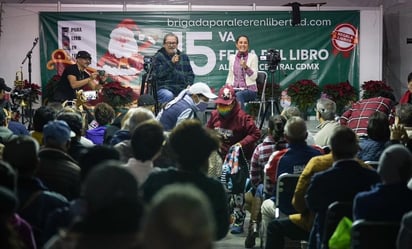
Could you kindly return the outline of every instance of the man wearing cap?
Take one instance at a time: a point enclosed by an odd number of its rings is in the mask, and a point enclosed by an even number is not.
[[[194,84],[188,88],[179,93],[179,95],[165,106],[160,112],[157,117],[157,119],[163,126],[165,131],[170,131],[178,124],[182,121],[186,119],[191,119],[197,117],[196,112],[204,112],[208,105],[209,99],[214,99],[218,97],[214,94],[213,94],[209,86],[204,83],[200,82]]]
[[[71,65],[66,67],[63,73],[60,81],[57,85],[54,94],[54,100],[59,102],[63,102],[67,100],[72,100],[76,99],[76,90],[80,89],[86,86],[94,90],[97,90],[101,88],[101,85],[95,83],[95,81],[98,77],[99,73],[98,72],[94,72],[90,74],[85,69],[90,65],[91,61],[91,55],[86,51],[79,51],[76,56],[76,64]],[[102,78],[103,81],[106,80]]]
[[[6,92],[10,92],[11,90],[11,88],[7,86],[4,79],[2,78],[0,78],[0,108],[5,108],[9,111],[11,108],[10,102],[6,99],[5,98]]]
[[[76,136],[65,121],[61,120],[56,120],[54,121],[50,121],[43,127],[43,135],[44,147],[40,149],[38,154],[39,160],[39,165],[36,174],[37,177],[42,180],[45,185],[51,190],[59,193],[66,197],[69,201],[79,197],[80,191],[80,168],[75,160],[67,153],[71,142],[71,138]]]
[[[260,131],[257,127],[252,117],[242,110],[236,98],[235,91],[231,85],[224,85],[219,91],[218,98],[214,101],[217,105],[217,109],[211,112],[211,116],[207,124],[207,127],[215,130],[220,134],[222,142],[220,148],[222,159],[227,155],[230,147],[236,144],[241,146],[247,161],[250,161],[252,155],[256,144],[261,135]],[[240,194],[234,194],[235,205],[233,213],[235,217],[235,221],[231,229],[231,233],[236,234],[243,232],[243,226],[246,214],[244,210],[244,196],[241,192]]]

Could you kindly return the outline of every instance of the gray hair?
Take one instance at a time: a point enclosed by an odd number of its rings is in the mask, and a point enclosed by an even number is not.
[[[307,129],[305,121],[300,117],[295,117],[288,119],[285,125],[284,129],[284,133],[288,140],[288,141],[292,143],[297,142],[305,141],[307,137]]]
[[[325,120],[333,120],[335,119],[336,109],[336,103],[333,101],[327,98],[319,98],[316,105],[316,110],[320,115],[321,118]]]
[[[153,112],[143,107],[135,107],[137,108],[133,108],[129,109],[125,116],[122,120],[122,127],[120,127],[124,130],[128,130],[132,132],[138,125],[144,121],[152,119],[155,119]]]

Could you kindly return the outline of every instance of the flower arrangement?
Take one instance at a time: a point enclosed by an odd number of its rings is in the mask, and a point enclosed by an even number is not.
[[[317,99],[319,98],[321,91],[320,87],[314,82],[311,80],[300,80],[288,86],[287,91],[287,95],[291,97],[291,102],[295,104],[300,110],[303,113],[307,112],[309,109],[315,105]]]
[[[102,90],[102,94],[103,102],[105,102],[112,106],[113,108],[117,108],[125,106],[131,103],[135,100],[137,99],[137,95],[133,90],[131,87],[127,87],[122,85],[120,82],[116,81],[104,84]]]
[[[335,84],[327,84],[323,86],[322,93],[326,97],[332,100],[336,103],[337,111],[338,114],[341,114],[345,108],[347,106],[353,102],[357,100],[357,94],[355,90],[351,84],[347,81],[346,82],[342,82]]]
[[[35,83],[29,83],[28,80],[24,80],[22,84],[15,87],[12,92],[12,96],[21,100],[23,100],[27,102],[31,101],[31,103],[37,103],[38,100],[42,93],[41,94],[41,89],[39,85]]]
[[[375,81],[372,80],[364,82],[361,87],[363,91],[362,98],[362,99],[366,99],[378,96],[379,93],[384,92],[393,92],[393,89],[383,81]]]

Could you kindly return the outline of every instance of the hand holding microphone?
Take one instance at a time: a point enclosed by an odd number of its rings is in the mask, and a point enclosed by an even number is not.
[[[180,52],[176,49],[174,49],[174,55],[171,60],[172,60],[173,63],[178,63],[180,59],[180,54],[179,56]]]
[[[242,53],[241,55],[240,64],[242,68],[242,69],[246,70],[248,67],[246,63],[246,60],[244,58],[244,54]]]

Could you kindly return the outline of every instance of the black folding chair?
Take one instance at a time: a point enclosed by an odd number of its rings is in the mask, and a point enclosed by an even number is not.
[[[341,220],[344,217],[348,217],[346,218],[352,219],[352,202],[342,202],[336,201],[329,205],[326,215],[325,221],[324,224],[324,229],[322,242],[321,249],[325,249],[329,248],[328,245],[329,240],[335,231],[338,224]]]
[[[400,226],[400,222],[389,222],[377,221],[357,220],[352,224],[351,237],[351,245],[352,249],[396,249],[396,241]]]

